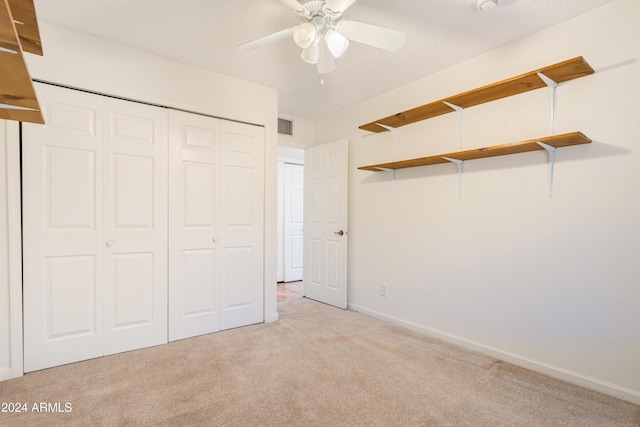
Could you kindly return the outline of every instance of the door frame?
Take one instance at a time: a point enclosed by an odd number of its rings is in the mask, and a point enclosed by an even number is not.
[[[22,325],[22,253],[21,194],[20,145],[20,123],[3,119],[0,128],[0,138],[4,144],[0,149],[4,150],[0,158],[5,162],[0,165],[0,173],[5,174],[6,181],[7,217],[6,230],[8,239],[7,244],[8,255],[6,260],[8,268],[8,280],[9,308],[9,351],[10,357],[9,366],[0,368],[0,381],[23,376],[23,348]],[[0,287],[4,286],[0,282]]]
[[[285,145],[277,145],[277,161],[276,165],[277,169],[276,219],[275,237],[277,241],[277,247],[275,264],[276,266],[276,282],[280,282],[284,281],[284,213],[283,209],[284,199],[284,164],[288,163],[297,165],[304,166],[304,149]]]

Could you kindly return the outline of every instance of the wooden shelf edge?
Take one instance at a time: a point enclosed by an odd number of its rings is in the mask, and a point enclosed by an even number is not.
[[[21,22],[15,26],[20,40],[23,51],[42,56],[43,54],[42,44],[37,19],[36,12],[33,0],[7,0],[14,20]]]
[[[19,37],[8,2],[4,0],[0,0],[0,46],[8,50],[0,51],[0,105],[4,106],[0,109],[0,119],[30,122],[44,124],[44,119],[39,106],[32,80],[25,62]]]
[[[389,169],[395,170],[399,169],[447,163],[451,162],[445,158],[465,161],[469,160],[535,151],[545,149],[537,143],[540,142],[556,148],[592,143],[590,139],[580,132],[574,132],[559,135],[555,135],[518,142],[443,154],[412,159],[391,162],[359,167],[358,169],[376,172],[380,172]]]
[[[557,83],[559,83],[593,74],[595,72],[582,56],[571,59],[504,80],[446,98],[389,116],[358,127],[367,131],[378,133],[388,131],[377,123],[394,128],[399,127],[455,111],[456,110],[446,105],[445,102],[464,108],[473,106],[545,87],[546,83],[537,74],[542,73]]]

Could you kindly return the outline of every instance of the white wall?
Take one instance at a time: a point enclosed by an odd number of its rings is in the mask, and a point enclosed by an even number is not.
[[[285,162],[295,164],[304,164],[304,150],[302,149],[285,146],[279,145],[278,148],[278,160],[281,162]]]
[[[43,42],[44,56],[26,55],[26,59],[33,78],[130,98],[200,112],[225,118],[266,125],[270,142],[277,141],[277,94],[276,90],[174,61],[143,51],[41,22],[39,26]]]
[[[0,120],[0,380],[16,377],[22,375],[22,318],[21,271],[20,204],[19,147],[19,134],[18,123]]]
[[[265,201],[265,283],[274,284],[276,279],[277,247],[276,237],[277,203],[276,185],[277,177],[277,94],[276,90],[169,60],[152,54],[41,22],[40,29],[45,54],[42,58],[34,55],[26,55],[28,66],[33,78],[70,86],[188,110],[230,119],[234,119],[265,126]],[[7,330],[0,329],[0,379],[7,377],[1,371],[7,367],[7,348],[14,353],[14,359],[21,359],[21,347],[10,344]],[[274,286],[265,286],[265,321],[277,320],[277,293]],[[7,297],[7,287],[4,264],[6,256],[0,251],[0,308],[2,317],[7,315],[3,308]],[[1,208],[15,209],[16,199],[8,199],[3,192],[0,197]],[[20,309],[21,299],[14,299],[10,305],[13,314]],[[7,162],[10,168],[19,168],[18,157]],[[21,330],[21,325],[13,323],[14,335]],[[19,375],[21,371],[21,364],[18,372],[13,371],[12,376]],[[0,220],[0,234],[4,226]]]
[[[480,350],[506,360],[640,404],[640,150],[640,63],[639,1],[618,0],[610,4],[333,115],[316,123],[316,144],[348,137],[350,142],[349,267],[349,303],[352,308]],[[363,138],[358,126],[385,116],[581,55],[591,64],[597,74],[562,84],[558,90],[557,133],[580,131],[594,140],[590,145],[558,149],[553,197],[548,197],[548,158],[545,151],[466,162],[462,198],[458,202],[456,166],[451,164],[400,170],[393,184],[390,174],[359,171],[357,167],[375,163],[458,151],[458,115],[451,114],[397,129],[395,151],[390,133]],[[475,148],[550,135],[550,91],[543,89],[466,110],[464,148]],[[379,282],[387,282],[388,298],[378,295]]]
[[[279,117],[293,121],[293,135],[282,135],[278,134],[278,145],[282,147],[287,147],[303,149],[313,145],[314,137],[314,126],[313,121],[282,115]]]

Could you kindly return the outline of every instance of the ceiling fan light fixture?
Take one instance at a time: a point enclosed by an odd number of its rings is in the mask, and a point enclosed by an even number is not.
[[[317,64],[320,56],[320,52],[319,43],[315,42],[310,45],[302,50],[301,57],[305,62],[312,64]]]
[[[309,22],[305,22],[295,27],[293,31],[293,38],[295,43],[301,48],[305,49],[312,45],[317,36],[317,28],[313,23]]]
[[[337,31],[333,29],[329,29],[325,35],[325,39],[328,47],[330,51],[335,58],[339,58],[341,56],[345,53],[349,46],[349,41],[344,35]]]
[[[392,52],[396,52],[404,45],[406,36],[403,32],[361,22],[342,19],[343,12],[358,0],[278,0],[295,14],[299,20],[299,24],[242,44],[238,47],[243,50],[251,50],[273,42],[293,38],[295,44],[302,49],[300,56],[306,63],[317,64],[319,74],[327,74],[335,69],[335,58],[341,57],[348,49],[351,42],[360,43]],[[494,4],[499,0],[474,0],[478,2],[492,1]]]

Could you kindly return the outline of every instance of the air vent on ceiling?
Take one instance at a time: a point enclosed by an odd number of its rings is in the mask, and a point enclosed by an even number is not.
[[[288,119],[278,118],[278,133],[282,135],[293,136],[293,121]]]

